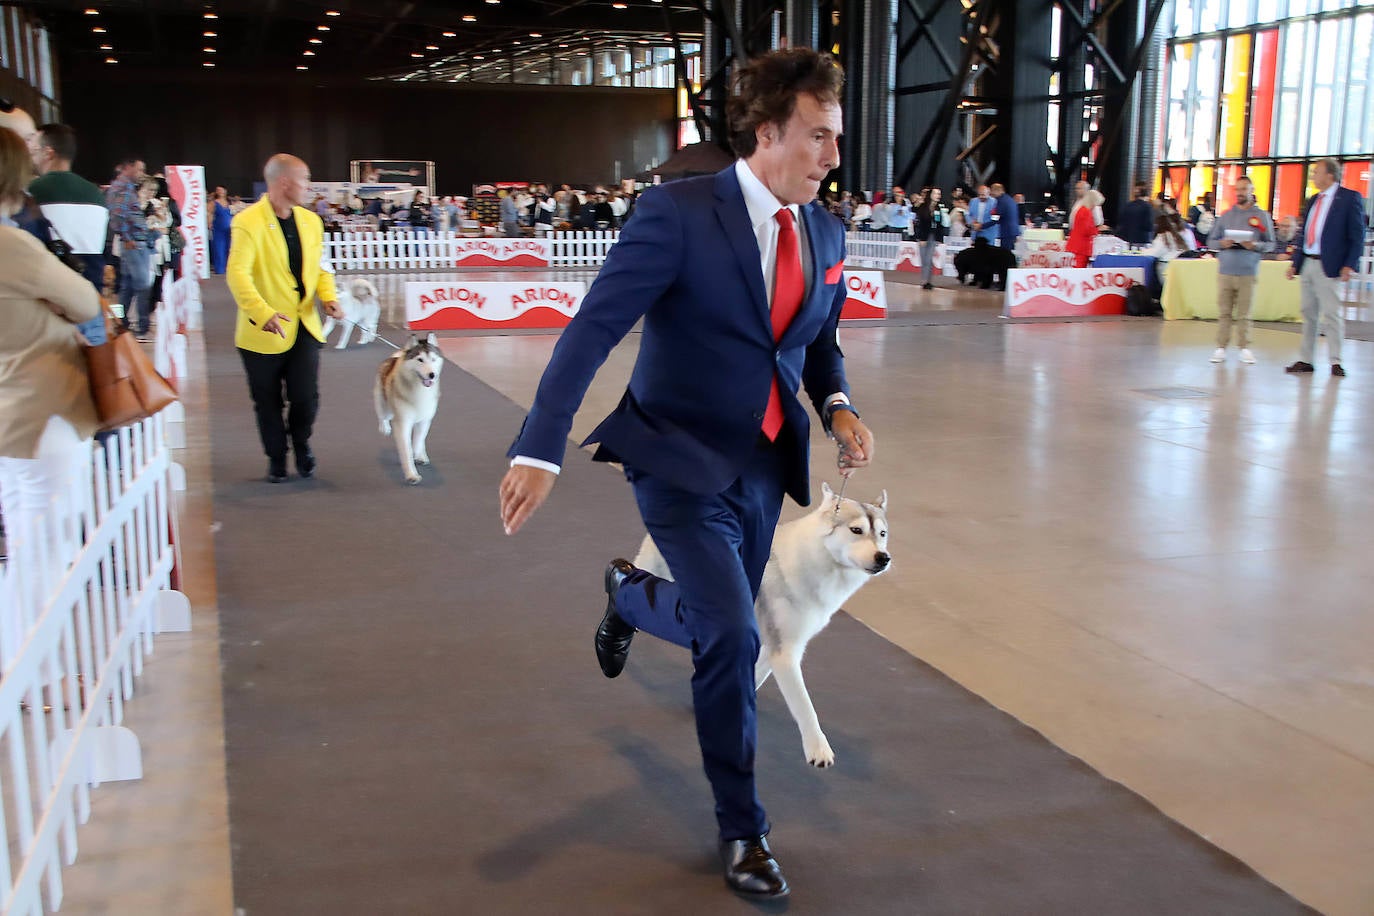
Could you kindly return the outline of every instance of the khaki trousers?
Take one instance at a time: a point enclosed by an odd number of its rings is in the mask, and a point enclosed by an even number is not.
[[[1226,348],[1230,343],[1233,325],[1237,328],[1237,348],[1248,348],[1250,340],[1251,321],[1250,317],[1254,289],[1257,282],[1257,276],[1236,276],[1221,274],[1218,281],[1218,311],[1219,323],[1216,346]]]
[[[1326,336],[1330,359],[1332,364],[1341,363],[1341,347],[1344,334],[1344,311],[1337,289],[1341,280],[1326,277],[1318,256],[1306,256],[1301,271],[1301,308],[1303,319],[1303,327],[1300,360],[1309,363],[1314,363],[1316,339],[1319,330]]]

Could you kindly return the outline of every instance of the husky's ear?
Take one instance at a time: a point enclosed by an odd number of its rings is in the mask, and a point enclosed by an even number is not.
[[[881,510],[886,511],[888,502],[887,490],[883,490],[881,495],[875,506]]]
[[[822,492],[823,502],[828,502],[835,494],[828,482],[824,481],[822,483]]]
[[[430,332],[426,338],[426,342],[429,346],[437,348],[437,337],[434,332]]]

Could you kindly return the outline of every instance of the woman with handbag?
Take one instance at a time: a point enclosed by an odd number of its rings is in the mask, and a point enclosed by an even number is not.
[[[98,420],[90,389],[83,343],[76,325],[101,315],[101,303],[94,287],[29,234],[13,226],[9,219],[23,203],[23,192],[31,177],[28,149],[13,131],[0,130],[0,223],[0,290],[0,511],[4,517],[11,556],[20,557],[25,548],[23,538],[38,515],[51,511],[57,496],[66,491],[75,462],[85,453],[84,444],[96,432]],[[7,615],[0,623],[0,654],[14,651],[14,621]],[[16,610],[12,601],[0,601],[7,609]]]

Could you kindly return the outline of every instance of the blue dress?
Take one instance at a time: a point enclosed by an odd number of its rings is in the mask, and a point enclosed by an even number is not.
[[[211,248],[212,272],[217,275],[225,272],[230,245],[232,214],[229,208],[215,201],[213,207],[213,212]]]

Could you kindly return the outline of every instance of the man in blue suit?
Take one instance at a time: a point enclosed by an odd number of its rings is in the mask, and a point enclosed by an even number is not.
[[[988,185],[980,185],[977,189],[977,196],[970,201],[967,217],[971,239],[983,238],[991,245],[997,245],[1000,238],[995,201],[989,195]]]
[[[608,603],[594,642],[599,663],[607,678],[620,674],[637,629],[691,649],[694,665],[692,688],[702,761],[714,794],[725,879],[737,893],[759,897],[783,896],[789,888],[765,838],[771,828],[755,789],[756,712],[753,675],[760,642],[753,610],[784,496],[809,505],[809,417],[796,393],[800,384],[840,447],[840,474],[847,476],[871,461],[874,439],[850,404],[836,326],[845,299],[843,226],[814,201],[821,181],[838,165],[843,73],[831,56],[800,48],[763,54],[737,71],[729,108],[732,146],[741,159],[715,176],[676,181],[646,192],[552,356],[524,425],[509,453],[513,464],[501,485],[501,513],[507,534],[514,534],[546,498],[556,479],[575,411],[608,352],[643,319],[638,359],[622,402],[586,441],[599,444],[595,459],[623,463],[645,525],[675,576],[670,583],[617,559],[604,572]]]
[[[1002,184],[994,183],[990,190],[994,203],[994,212],[997,218],[996,223],[1001,247],[1007,250],[1013,249],[1017,239],[1021,233],[1021,219],[1020,208],[1011,195],[1007,194]]]
[[[1364,244],[1365,222],[1363,196],[1339,185],[1339,164],[1333,159],[1322,159],[1311,167],[1310,178],[1319,191],[1306,204],[1301,237],[1295,245],[1287,276],[1290,280],[1300,274],[1303,323],[1300,359],[1286,368],[1288,373],[1312,373],[1319,324],[1327,339],[1333,376],[1343,377],[1347,374],[1341,363],[1341,347],[1344,334],[1344,314],[1337,284],[1350,279],[1357,271]]]

